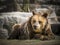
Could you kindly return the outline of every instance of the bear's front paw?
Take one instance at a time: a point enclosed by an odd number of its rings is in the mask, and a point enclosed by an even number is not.
[[[47,36],[41,35],[40,38],[40,40],[49,40]]]
[[[34,38],[37,39],[41,38],[40,37],[40,34],[35,34]]]

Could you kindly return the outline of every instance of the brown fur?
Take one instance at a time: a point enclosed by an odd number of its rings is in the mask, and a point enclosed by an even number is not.
[[[9,37],[10,39],[33,39],[33,38],[36,38],[36,39],[41,39],[41,40],[50,40],[50,39],[54,39],[54,35],[51,30],[50,24],[48,23],[48,20],[47,20],[47,14],[45,12],[44,15],[41,15],[41,14],[36,14],[33,12],[33,16],[30,17],[30,19],[25,23],[21,25],[18,24],[13,26],[13,29],[14,29],[13,32],[11,34],[10,37]],[[37,25],[36,29],[33,27]],[[37,23],[36,23],[37,22]],[[38,25],[37,24],[38,24]]]

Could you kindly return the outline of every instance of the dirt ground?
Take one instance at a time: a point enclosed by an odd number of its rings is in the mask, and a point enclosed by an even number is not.
[[[54,40],[45,41],[37,40],[4,40],[0,39],[0,45],[60,45],[60,37],[56,37],[56,39]]]

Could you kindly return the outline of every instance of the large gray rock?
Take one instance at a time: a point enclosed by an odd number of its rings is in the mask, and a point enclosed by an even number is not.
[[[32,15],[31,11],[30,13],[26,12],[10,12],[6,13],[1,13],[1,17],[3,17],[3,23],[4,21],[3,26],[3,28],[8,30],[8,32],[9,36],[12,30],[12,26],[17,23],[18,24],[20,24],[26,22],[29,18],[29,17],[33,16]],[[1,22],[1,24],[2,24],[2,23]]]
[[[0,39],[7,39],[8,37],[8,31],[5,29],[3,29],[4,20],[1,16],[0,19]]]
[[[0,29],[0,39],[7,39],[8,37],[8,31],[5,29]]]

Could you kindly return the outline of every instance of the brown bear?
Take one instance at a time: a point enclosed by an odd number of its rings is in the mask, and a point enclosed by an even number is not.
[[[42,15],[39,13],[40,14],[33,12],[33,16],[30,17],[28,21],[20,25],[21,24],[17,24],[13,26],[13,30],[10,36],[9,35],[9,39],[34,39],[47,40],[54,39],[55,38],[53,32],[52,32],[50,24],[48,23],[48,19],[47,18],[48,14],[46,13],[45,13]]]

